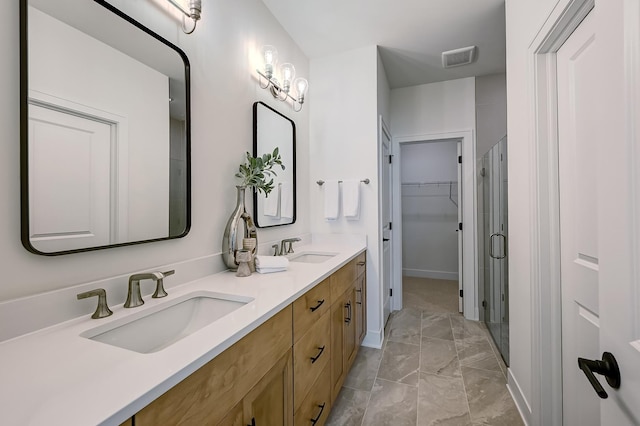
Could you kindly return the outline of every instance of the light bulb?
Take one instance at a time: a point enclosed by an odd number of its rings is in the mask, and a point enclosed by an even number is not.
[[[274,46],[266,45],[262,47],[262,52],[265,63],[265,75],[268,79],[272,78],[274,69],[277,63],[278,58],[278,54],[277,50]]]
[[[282,80],[283,89],[287,94],[291,86],[292,81],[295,77],[295,67],[290,63],[283,63],[280,67],[280,72]]]
[[[296,78],[294,82],[294,86],[296,89],[299,103],[303,103],[304,102],[304,98],[308,89],[308,82],[305,78],[299,77],[297,78]]]

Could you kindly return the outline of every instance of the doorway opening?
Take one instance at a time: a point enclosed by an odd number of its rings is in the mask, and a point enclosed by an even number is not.
[[[461,290],[461,242],[459,225],[462,221],[461,217],[462,205],[459,177],[461,165],[458,161],[461,142],[458,138],[407,143],[400,146],[401,201],[403,230],[402,235],[402,266],[403,290],[406,300],[405,307],[415,305],[429,307],[433,304],[431,311],[438,310],[437,302],[441,299],[457,301],[457,311],[462,312],[462,297],[455,298],[455,294]],[[419,291],[421,287],[430,289],[428,293]],[[429,300],[421,300],[420,294],[428,296]]]
[[[392,236],[394,249],[393,288],[397,289],[398,297],[394,297],[394,310],[403,309],[403,275],[413,282],[407,285],[415,285],[415,280],[439,281],[456,294],[458,302],[457,310],[464,313],[466,319],[478,320],[479,314],[478,306],[476,229],[475,144],[472,130],[437,134],[394,137],[393,143],[394,163],[400,166],[393,169],[393,202],[394,232]]]

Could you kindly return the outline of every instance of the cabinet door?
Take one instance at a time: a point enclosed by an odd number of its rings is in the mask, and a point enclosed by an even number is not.
[[[356,330],[356,312],[355,307],[356,295],[356,291],[355,287],[352,287],[345,293],[344,306],[346,310],[346,315],[344,324],[345,328],[344,337],[345,342],[344,345],[344,353],[345,371],[348,372],[348,370],[351,366],[355,358],[356,352],[356,337],[357,339]]]
[[[293,422],[292,391],[292,361],[291,350],[289,350],[259,382],[249,392],[243,400],[244,420],[247,425],[254,426],[292,426]]]
[[[246,426],[244,422],[243,407],[243,401],[240,401],[237,405],[226,414],[223,420],[219,422],[217,426]]]
[[[345,373],[345,365],[343,359],[344,354],[345,316],[346,311],[344,306],[343,297],[340,297],[331,307],[331,390],[331,396],[334,401],[337,396],[343,383]]]
[[[364,339],[367,330],[366,323],[366,274],[364,273],[359,276],[356,282],[356,298],[355,305],[356,333],[357,337],[356,342],[358,346]]]

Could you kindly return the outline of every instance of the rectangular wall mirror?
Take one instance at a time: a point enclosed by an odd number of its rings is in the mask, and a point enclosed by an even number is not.
[[[274,189],[267,198],[263,193],[254,193],[254,216],[257,227],[262,228],[291,224],[296,221],[296,138],[295,123],[290,119],[265,104],[261,102],[256,102],[253,107],[254,123],[254,157],[261,156],[267,153],[272,153],[274,149],[278,147],[285,169],[274,168],[277,174],[274,178]]]
[[[20,0],[21,56],[21,166],[22,242],[26,249],[36,254],[58,255],[182,237],[188,233],[190,226],[190,145],[189,64],[186,55],[177,47],[102,0]]]

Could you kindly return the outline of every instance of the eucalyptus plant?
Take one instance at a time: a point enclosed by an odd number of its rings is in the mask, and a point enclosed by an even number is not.
[[[267,196],[274,189],[274,181],[272,176],[277,176],[276,172],[272,169],[278,164],[284,171],[285,167],[283,163],[277,146],[271,154],[267,153],[262,156],[254,157],[248,152],[246,152],[246,161],[242,164],[240,164],[238,173],[234,175],[242,180],[241,186],[253,187],[255,191],[262,192]]]

